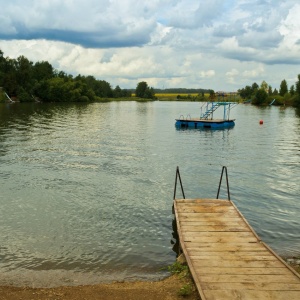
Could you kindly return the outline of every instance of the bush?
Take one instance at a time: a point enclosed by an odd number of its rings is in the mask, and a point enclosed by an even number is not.
[[[34,98],[25,90],[21,87],[18,93],[18,100],[21,102],[33,102],[34,100]]]
[[[276,106],[280,105],[279,106],[284,104],[284,100],[283,97],[278,94],[279,95],[273,95],[269,96],[267,100],[268,104],[270,104],[275,98],[275,102],[272,104]]]
[[[5,102],[6,97],[5,96],[3,91],[1,87],[0,90],[0,102]]]
[[[178,292],[179,295],[183,297],[185,297],[191,295],[193,291],[193,288],[191,284],[186,284],[180,288]]]

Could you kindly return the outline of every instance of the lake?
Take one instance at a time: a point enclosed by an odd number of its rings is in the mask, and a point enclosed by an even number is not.
[[[155,280],[166,276],[166,272],[159,269],[174,262],[177,254],[173,251],[172,202],[176,167],[179,166],[186,197],[216,197],[222,166],[227,165],[231,198],[261,238],[280,255],[300,255],[300,118],[295,109],[270,106],[261,108],[240,104],[231,111],[231,117],[236,119],[235,128],[223,130],[180,130],[175,128],[175,119],[182,115],[199,116],[201,103],[191,102],[138,102],[130,101],[86,104],[0,104],[0,285],[8,284],[41,287],[87,284],[117,280]],[[219,198],[227,198],[224,185]]]

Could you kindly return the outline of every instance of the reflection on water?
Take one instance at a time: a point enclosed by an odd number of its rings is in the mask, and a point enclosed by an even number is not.
[[[172,238],[170,242],[171,243],[173,252],[176,253],[176,257],[178,257],[180,254],[180,242],[177,227],[176,219],[175,214],[172,221]],[[174,212],[174,204],[172,207],[172,211]]]
[[[231,198],[264,241],[281,254],[297,255],[300,250],[299,221],[300,133],[300,118],[293,108],[280,109],[276,107],[258,108],[241,104],[232,110],[232,117],[236,119],[235,128],[223,130],[175,130],[175,117],[199,110],[199,103],[135,102],[112,102],[98,104],[0,104],[0,284],[12,283],[18,285],[53,286],[63,284],[83,284],[114,280],[157,279],[166,275],[158,270],[174,261],[178,245],[172,212],[172,202],[175,168],[180,166],[186,197],[216,197],[221,166],[228,166]],[[264,125],[259,125],[259,119],[264,119]]]

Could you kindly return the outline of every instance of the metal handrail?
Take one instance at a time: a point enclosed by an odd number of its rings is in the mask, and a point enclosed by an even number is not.
[[[230,200],[229,184],[228,180],[228,176],[227,167],[225,166],[223,166],[220,179],[219,186],[216,199],[219,199],[219,195],[222,181],[224,170],[225,170],[226,175],[227,191],[228,196],[228,200]]]
[[[184,192],[181,178],[179,170],[179,169],[178,165],[176,169],[175,183],[174,190],[174,194],[173,198],[175,201],[176,197],[177,181],[179,177],[179,182],[180,182],[182,194],[183,195],[183,199],[185,199],[185,195]]]
[[[208,119],[209,116],[220,106],[219,102],[214,103],[213,101],[211,108],[207,108],[206,112],[203,113],[200,117],[200,119]]]

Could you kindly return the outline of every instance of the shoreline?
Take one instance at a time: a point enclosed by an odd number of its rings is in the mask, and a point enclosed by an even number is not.
[[[138,300],[154,300],[159,299],[172,300],[183,299],[183,295],[179,292],[186,289],[188,292],[184,297],[185,299],[194,300],[201,300],[192,279],[187,273],[176,273],[164,279],[157,281],[145,281],[123,282],[102,283],[93,285],[65,286],[50,288],[15,287],[13,286],[0,286],[0,300],[16,300],[14,299],[26,300],[87,300],[91,299],[96,300],[100,299],[107,300],[119,300],[123,299]],[[283,257],[284,261],[297,272],[300,274],[300,257]]]
[[[87,300],[91,299],[96,300],[100,299],[107,300],[119,300],[123,299],[138,300],[149,300],[162,299],[170,300],[183,299],[183,297],[179,293],[180,288],[189,285],[192,289],[188,295],[184,297],[185,299],[194,300],[200,300],[198,293],[192,282],[191,278],[188,278],[175,274],[158,281],[146,281],[124,282],[116,282],[104,284],[73,286],[64,286],[52,288],[38,288],[24,287],[0,286],[0,300],[14,300],[18,299],[27,300]]]

